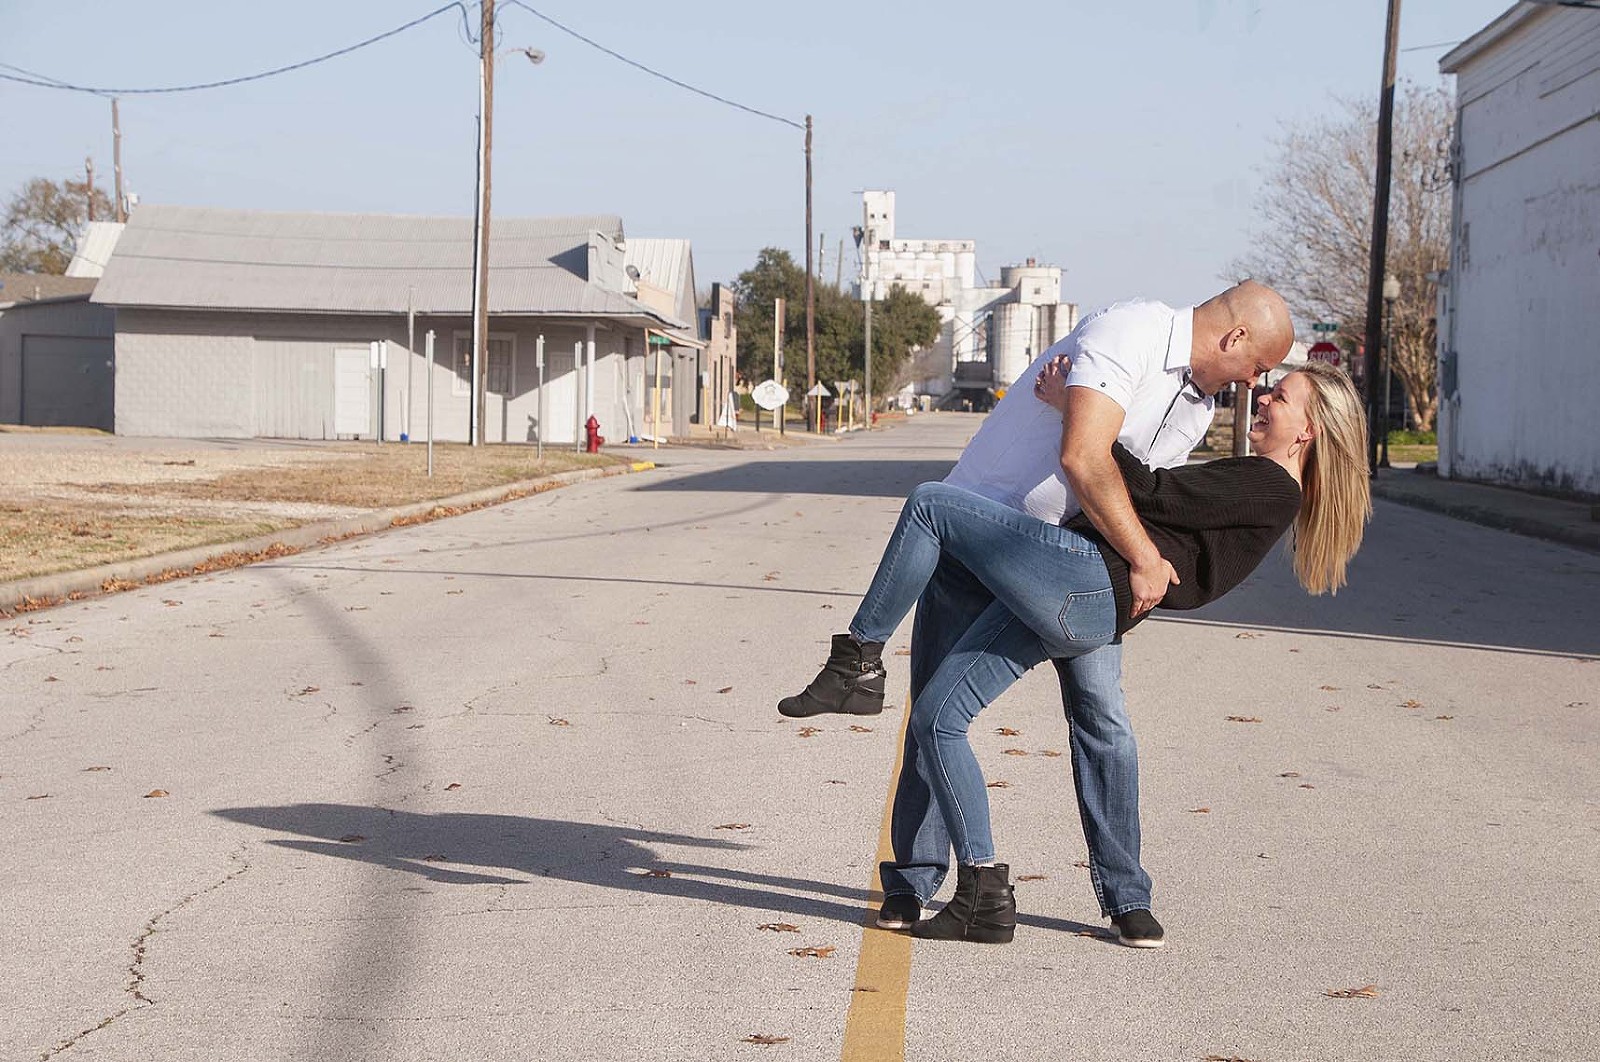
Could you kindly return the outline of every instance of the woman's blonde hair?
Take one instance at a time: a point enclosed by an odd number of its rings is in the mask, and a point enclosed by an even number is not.
[[[1346,581],[1346,566],[1359,547],[1372,512],[1369,479],[1367,418],[1360,398],[1348,374],[1323,362],[1309,361],[1293,370],[1313,385],[1308,414],[1314,432],[1302,477],[1302,504],[1294,526],[1292,545],[1294,569],[1299,582],[1310,594],[1335,593]]]

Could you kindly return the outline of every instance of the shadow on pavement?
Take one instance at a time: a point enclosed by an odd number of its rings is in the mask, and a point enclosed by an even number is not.
[[[944,479],[954,464],[950,461],[916,460],[784,460],[748,462],[734,467],[645,483],[636,488],[638,492],[776,493],[866,497],[903,498],[919,483]]]
[[[859,924],[866,906],[867,890],[811,880],[750,873],[665,858],[651,846],[679,847],[719,851],[745,851],[750,845],[625,827],[496,814],[446,813],[431,814],[353,805],[314,803],[220,809],[211,813],[227,820],[298,836],[269,841],[279,847],[366,863],[418,875],[436,883],[522,885],[548,878],[654,895],[670,896]],[[818,893],[850,902],[819,898]]]
[[[658,896],[666,896],[860,925],[878,894],[829,882],[748,872],[666,858],[653,849],[659,846],[730,852],[747,850],[750,845],[626,827],[494,814],[450,813],[429,814],[355,805],[310,803],[219,809],[211,813],[225,820],[297,836],[268,841],[276,847],[365,863],[414,874],[443,885],[527,885],[546,878]],[[1105,938],[1104,929],[1066,919],[1023,914],[1018,923],[1033,928]]]
[[[1295,582],[1289,561],[1275,551],[1244,584],[1217,602],[1192,612],[1155,612],[1151,622],[1191,622],[1421,644],[1469,647],[1494,651],[1600,658],[1600,558],[1566,547],[1539,542],[1420,511],[1382,505],[1350,570],[1349,584],[1334,596],[1310,597]]]

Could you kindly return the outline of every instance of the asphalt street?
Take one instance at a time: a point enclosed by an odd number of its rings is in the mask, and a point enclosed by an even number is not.
[[[662,450],[663,467],[241,569],[23,615],[0,629],[0,948],[0,1060],[194,1060],[741,1059],[1468,1060],[1600,1058],[1594,918],[1600,895],[1600,557],[1382,502],[1347,589],[1334,598],[1307,598],[1276,555],[1232,596],[1200,612],[1153,619],[1128,637],[1125,684],[1141,747],[1145,855],[1171,941],[1162,951],[1126,950],[1105,937],[1085,869],[1054,672],[1033,673],[979,719],[974,740],[991,781],[998,850],[1016,875],[1022,927],[1009,947],[916,942],[864,926],[903,712],[905,657],[891,656],[891,710],[869,720],[820,719],[811,734],[772,706],[807,680],[850,615],[909,487],[942,476],[979,420],[938,414],[870,435],[776,453]]]

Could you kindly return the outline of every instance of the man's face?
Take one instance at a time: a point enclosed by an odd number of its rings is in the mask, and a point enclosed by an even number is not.
[[[1207,365],[1194,367],[1194,380],[1205,394],[1215,394],[1225,387],[1242,382],[1253,388],[1263,376],[1281,362],[1288,352],[1265,352],[1245,334],[1235,332],[1225,337],[1219,349]]]

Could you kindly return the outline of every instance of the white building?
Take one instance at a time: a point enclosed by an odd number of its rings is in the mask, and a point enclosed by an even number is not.
[[[910,393],[943,396],[960,391],[982,409],[990,392],[1004,390],[1041,350],[1066,334],[1076,325],[1077,306],[1060,302],[1060,268],[1028,261],[1023,265],[1003,268],[999,283],[978,283],[975,241],[958,239],[906,239],[897,235],[895,193],[889,189],[863,192],[862,269],[856,290],[880,301],[897,285],[919,295],[938,310],[944,325],[934,346],[914,357],[907,386]]]
[[[1456,75],[1455,199],[1450,270],[1441,287],[1439,326],[1440,373],[1439,464],[1441,475],[1600,496],[1600,432],[1595,429],[1595,411],[1600,408],[1600,158],[1600,10],[1520,2],[1440,60],[1442,72]]]

